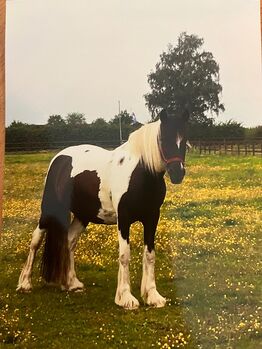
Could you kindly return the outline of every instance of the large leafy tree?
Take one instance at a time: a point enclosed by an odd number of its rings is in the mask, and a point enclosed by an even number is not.
[[[207,112],[213,112],[217,114],[221,111],[224,111],[224,105],[220,103],[219,96],[222,90],[222,87],[219,82],[219,66],[215,60],[211,52],[203,51],[203,47],[204,40],[195,35],[190,35],[183,33],[179,36],[177,46],[168,45],[168,52],[163,52],[160,56],[160,60],[156,65],[155,70],[148,75],[148,82],[152,91],[145,95],[146,104],[154,119],[161,108],[166,108],[171,110],[178,114],[186,111],[190,113],[191,120],[200,123],[208,123]]]

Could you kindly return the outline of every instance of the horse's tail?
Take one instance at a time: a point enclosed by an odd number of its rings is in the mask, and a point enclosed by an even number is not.
[[[68,231],[70,223],[70,212],[72,189],[72,180],[70,176],[72,168],[72,158],[69,156],[59,155],[52,163],[49,169],[45,185],[41,208],[42,212],[40,218],[39,227],[46,230],[46,236],[44,250],[42,257],[41,270],[41,274],[44,280],[67,286],[67,278],[69,267]]]

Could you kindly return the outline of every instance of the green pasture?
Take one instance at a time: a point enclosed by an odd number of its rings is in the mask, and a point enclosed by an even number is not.
[[[76,266],[79,279],[87,286],[83,293],[69,293],[47,285],[39,277],[40,251],[34,267],[33,290],[30,294],[20,294],[15,291],[20,271],[26,259],[31,235],[37,223],[44,178],[52,153],[6,155],[4,206],[4,232],[1,237],[0,254],[0,348],[76,348],[206,348],[256,349],[262,347],[261,319],[262,315],[261,292],[262,288],[261,247],[261,194],[262,162],[260,157],[242,157],[188,154],[187,163],[187,175],[182,185],[172,186],[167,178],[168,191],[162,210],[156,240],[156,277],[159,292],[168,299],[167,306],[158,310],[144,305],[139,295],[143,244],[141,225],[137,223],[133,225],[131,233],[132,258],[131,263],[131,280],[133,294],[140,300],[140,309],[128,312],[114,304],[118,265],[118,248],[116,227],[90,225],[82,236],[76,254]]]

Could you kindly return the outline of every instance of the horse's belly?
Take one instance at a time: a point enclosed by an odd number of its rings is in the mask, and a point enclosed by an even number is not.
[[[102,219],[104,223],[109,225],[112,224],[116,224],[117,222],[117,215],[113,206],[111,188],[108,182],[106,177],[102,173],[99,178],[100,178],[100,184],[99,188],[98,197],[100,201],[100,207],[97,216],[97,218]]]

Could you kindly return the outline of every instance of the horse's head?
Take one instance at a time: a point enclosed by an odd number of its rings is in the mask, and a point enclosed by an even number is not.
[[[186,125],[189,115],[190,114],[186,111],[179,115],[174,115],[170,114],[165,110],[160,111],[160,120],[161,122],[160,127],[159,146],[162,159],[165,164],[166,169],[168,173],[173,184],[177,184],[181,183],[184,177],[185,173],[184,162],[185,164],[186,142],[187,144],[186,131]]]

